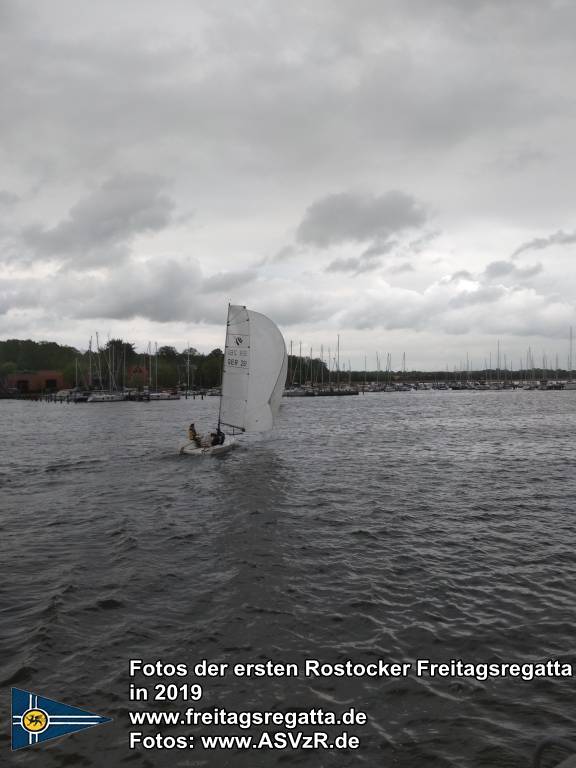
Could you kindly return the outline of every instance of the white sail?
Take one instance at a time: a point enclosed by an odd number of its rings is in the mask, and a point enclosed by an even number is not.
[[[229,306],[223,370],[222,392],[220,408],[220,424],[227,427],[252,432],[261,432],[271,429],[280,403],[287,373],[287,354],[284,340],[277,326],[266,316],[237,305]]]

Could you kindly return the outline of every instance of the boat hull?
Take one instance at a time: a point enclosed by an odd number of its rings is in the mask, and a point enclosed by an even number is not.
[[[222,445],[207,447],[198,447],[195,442],[190,442],[180,448],[179,453],[187,455],[200,457],[205,456],[215,456],[224,454],[228,452],[236,446],[236,440],[230,440]]]

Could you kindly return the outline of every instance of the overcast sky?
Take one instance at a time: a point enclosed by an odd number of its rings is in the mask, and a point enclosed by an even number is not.
[[[450,368],[469,358],[478,366],[500,347],[517,368],[529,345],[539,362],[543,353],[566,366],[569,326],[576,323],[576,100],[574,96],[576,5],[572,0],[252,0],[236,4],[226,0],[99,0],[37,0],[28,3],[0,0],[0,338],[51,339],[86,349],[91,335],[121,337],[144,349],[149,341],[207,351],[222,344],[228,300],[268,314],[296,348],[334,354],[339,333],[342,359],[360,368],[391,352],[396,369],[405,351],[408,368]]]

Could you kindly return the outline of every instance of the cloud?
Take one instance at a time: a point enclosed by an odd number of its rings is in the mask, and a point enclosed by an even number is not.
[[[287,245],[280,248],[274,256],[270,259],[265,259],[266,262],[270,261],[275,262],[282,262],[287,261],[294,258],[300,254],[300,249],[299,249],[292,245]]]
[[[410,272],[414,272],[415,270],[414,266],[408,262],[404,262],[394,266],[392,266],[389,270],[391,274],[401,274]]]
[[[560,230],[547,237],[533,239],[524,243],[512,253],[512,259],[524,252],[532,250],[541,250],[556,245],[568,245],[576,243],[576,232],[567,233]]]
[[[500,154],[489,164],[496,170],[501,170],[508,171],[512,173],[521,173],[531,169],[536,165],[542,165],[552,159],[552,153],[540,149],[536,149],[532,147],[515,147],[505,152]]]
[[[226,291],[254,281],[257,277],[257,271],[250,269],[239,271],[233,271],[215,274],[204,280],[202,288],[205,293],[209,293]]]
[[[305,2],[277,4],[248,0],[238,9],[223,0],[175,0],[166,14],[154,0],[86,4],[79,15],[73,0],[37,0],[24,12],[14,0],[0,0],[2,186],[23,195],[19,201],[0,195],[8,273],[29,276],[20,284],[3,285],[3,306],[26,313],[33,306],[28,334],[43,334],[42,315],[73,342],[79,323],[56,321],[80,315],[200,322],[222,322],[212,308],[239,284],[242,300],[301,325],[303,334],[336,327],[334,306],[358,309],[358,323],[387,322],[392,329],[433,330],[437,336],[425,344],[425,357],[443,349],[443,334],[469,330],[472,341],[493,328],[550,330],[574,300],[576,276],[569,263],[546,263],[546,274],[511,267],[505,258],[520,243],[519,253],[570,243],[576,172],[572,149],[576,115],[568,98],[576,57],[573,39],[576,4],[557,0],[363,0],[319,1],[314,13]],[[193,207],[199,226],[177,228],[179,211]],[[429,247],[432,210],[442,230],[442,244]],[[182,253],[203,253],[203,267],[181,262]],[[404,291],[383,284],[383,266],[388,276],[399,275]],[[82,198],[66,199],[72,188],[93,190]],[[368,333],[357,346],[373,343]],[[130,260],[140,250],[140,266]],[[159,177],[170,179],[169,193]]]
[[[363,296],[346,302],[347,309],[339,316],[339,326],[361,330],[387,329],[453,335],[476,334],[498,334],[506,337],[521,336],[564,337],[574,311],[572,304],[561,297],[541,294],[531,288],[474,285],[463,288],[443,280],[430,285],[423,291],[397,287],[383,283],[376,289],[367,290]]]
[[[441,235],[441,231],[432,231],[424,234],[420,237],[412,241],[408,245],[408,249],[416,253],[419,253],[425,250],[427,246]]]
[[[511,261],[500,260],[489,263],[482,274],[481,279],[491,281],[503,278],[508,278],[520,281],[529,279],[541,273],[542,271],[542,264],[537,264],[531,267],[523,268],[517,268]]]
[[[314,202],[307,210],[304,217],[297,230],[297,241],[303,244],[323,248],[348,242],[364,242],[374,240],[385,240],[394,234],[410,228],[421,226],[426,220],[426,212],[413,196],[394,190],[380,195],[341,193],[329,195]]]
[[[194,262],[181,262],[168,258],[161,260],[154,259],[137,263],[129,262],[119,265],[117,269],[102,273],[87,275],[72,271],[41,278],[28,278],[8,279],[0,282],[0,306],[5,311],[17,308],[46,308],[49,313],[56,306],[61,316],[69,318],[102,318],[127,319],[141,317],[161,322],[190,319],[194,317],[202,318],[204,307],[199,310],[198,295],[202,288],[203,277],[199,266]]]
[[[7,208],[12,206],[16,204],[21,199],[16,195],[5,190],[0,190],[0,208],[3,207]]]
[[[502,286],[480,286],[472,290],[466,290],[462,292],[450,299],[449,305],[454,308],[459,308],[479,304],[487,304],[496,302],[506,294],[506,289]]]
[[[371,259],[376,257],[385,255],[391,252],[397,244],[398,241],[392,240],[382,242],[376,241],[371,245],[362,253],[362,257],[366,259]]]
[[[457,283],[461,281],[471,281],[475,279],[472,273],[467,270],[460,270],[444,278],[444,282],[450,282]]]
[[[380,262],[372,259],[368,259],[360,257],[351,257],[347,258],[339,258],[335,259],[329,263],[325,270],[327,272],[337,273],[339,272],[344,273],[351,272],[357,275],[362,273],[377,270],[380,266]]]
[[[22,233],[23,242],[30,248],[35,260],[57,260],[74,269],[105,266],[124,260],[129,254],[128,245],[135,236],[162,230],[170,224],[174,203],[162,191],[166,181],[158,177],[141,173],[119,174],[108,180],[72,207],[67,217],[51,229],[36,225],[26,228]]]

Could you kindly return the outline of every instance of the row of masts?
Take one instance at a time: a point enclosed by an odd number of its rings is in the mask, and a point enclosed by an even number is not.
[[[84,386],[91,390],[96,388],[102,391],[115,392],[126,388],[128,381],[126,351],[128,345],[119,339],[113,340],[109,338],[105,348],[100,345],[99,332],[95,332],[95,348],[92,337],[90,337],[88,349],[87,371],[83,373],[77,357],[75,363],[75,387],[80,388],[82,380]],[[158,344],[154,342],[154,351],[152,343],[148,342],[144,358],[148,389],[158,389]],[[190,372],[189,351],[187,368],[189,381]],[[120,345],[120,350],[116,349]]]
[[[515,369],[513,358],[503,351],[498,339],[495,355],[491,352],[484,359],[482,365],[477,365],[469,354],[450,370],[446,365],[446,376],[465,380],[482,378],[489,382],[505,382],[514,378],[529,381],[538,378],[561,378],[559,354],[549,355],[543,351],[539,361],[530,346],[518,361],[519,367]],[[299,341],[298,356],[294,356],[294,342],[290,340],[290,351],[287,387],[300,387],[304,386],[338,388],[351,385],[353,371],[350,359],[345,362],[341,361],[340,333],[333,353],[331,346],[320,345],[319,357],[314,357],[314,349],[310,346],[308,355],[303,355],[303,344]],[[91,336],[88,351],[88,372],[80,376],[78,358],[75,364],[75,386],[79,387],[81,377],[88,388],[115,391],[125,388],[128,380],[127,375],[126,345],[120,340],[108,341],[105,347],[101,346],[98,332],[95,333],[95,348]],[[401,367],[394,371],[392,352],[382,354],[375,352],[375,369],[368,370],[368,356],[364,354],[364,384],[368,384],[368,376],[377,385],[391,383],[393,376],[406,375],[406,352],[401,353]],[[158,344],[149,342],[144,357],[148,390],[158,389]],[[573,327],[569,328],[569,352],[565,372],[570,383],[574,380],[573,361]],[[190,362],[190,345],[187,344],[185,375],[187,392],[194,387],[194,367]],[[360,371],[354,370],[354,378],[357,382]]]
[[[481,365],[476,365],[467,352],[466,359],[453,366],[452,373],[446,365],[446,374],[463,379],[483,377],[487,382],[504,382],[513,378],[529,381],[537,378],[560,378],[561,371],[566,374],[570,384],[574,379],[573,350],[573,329],[570,325],[569,334],[569,350],[566,369],[561,369],[559,353],[552,355],[542,352],[540,365],[530,345],[522,357],[517,360],[519,366],[515,369],[513,357],[502,351],[500,339],[498,340],[495,356],[490,352]],[[298,356],[294,356],[294,343],[290,340],[290,352],[287,385],[292,388],[305,386],[320,387],[340,386],[347,377],[350,386],[352,378],[352,368],[350,360],[341,365],[340,356],[340,334],[337,338],[336,354],[332,355],[331,347],[327,346],[327,355],[325,359],[325,347],[321,344],[319,357],[314,357],[314,347],[310,346],[308,355],[302,354],[302,342],[299,342]],[[368,357],[364,354],[364,383],[367,384],[369,372],[372,381],[377,384],[391,382],[393,376],[406,375],[406,353],[402,352],[401,367],[397,372],[393,369],[392,353],[388,352],[382,356],[376,351],[375,356],[376,368],[368,370]],[[357,381],[358,369],[354,375]],[[381,365],[385,358],[385,366]]]
[[[347,381],[348,386],[351,386],[352,372],[351,360],[341,363],[340,356],[340,335],[338,334],[335,355],[332,355],[331,347],[327,346],[327,356],[325,361],[324,352],[324,345],[320,345],[320,356],[314,359],[312,346],[307,357],[302,355],[302,342],[299,342],[299,353],[296,358],[293,353],[293,342],[290,343],[289,369],[287,379],[287,386],[294,387],[308,385],[322,388],[326,386],[330,388],[334,386],[338,388]],[[381,370],[380,354],[376,352],[377,384],[381,376],[383,381],[390,380],[392,375],[392,353],[386,353],[386,368]],[[364,371],[367,376],[367,356],[364,360]],[[405,372],[405,353],[403,359],[403,369]]]

